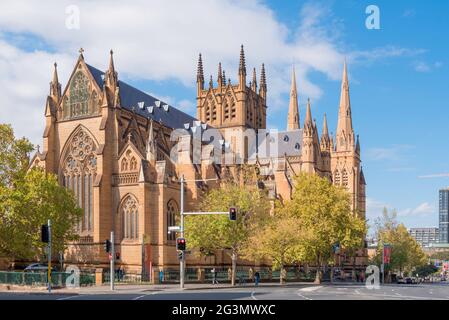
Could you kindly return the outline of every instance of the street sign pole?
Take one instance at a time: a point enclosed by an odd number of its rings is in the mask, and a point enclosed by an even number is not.
[[[48,292],[51,293],[51,269],[52,251],[52,241],[51,222],[49,218],[48,220],[48,232],[49,236],[48,249],[48,273],[47,277],[48,281]]]
[[[110,290],[112,291],[114,290],[115,272],[115,265],[114,267],[115,261],[115,250],[114,237],[114,233],[115,232],[111,231],[110,238],[111,243],[110,262]]]
[[[382,284],[386,283],[385,282],[385,246],[383,243],[382,248],[382,263],[381,267],[382,277]]]
[[[180,199],[180,205],[181,231],[180,229],[181,238],[184,238],[184,177],[182,174],[180,181],[181,184],[180,189],[180,194],[181,192]],[[184,289],[184,284],[185,264],[185,253],[186,252],[182,251],[182,255],[180,261],[180,289]]]

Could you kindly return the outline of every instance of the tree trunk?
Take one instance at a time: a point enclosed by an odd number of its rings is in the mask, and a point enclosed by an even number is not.
[[[316,275],[314,283],[316,284],[320,284],[321,282],[321,265],[320,258],[319,255],[316,263]]]
[[[235,286],[236,274],[237,255],[234,250],[233,250],[231,258],[232,260],[232,264],[231,281],[231,286]]]
[[[283,274],[284,266],[285,265],[281,264],[280,269],[280,285],[283,285],[284,283]]]
[[[316,284],[320,284],[321,282],[321,267],[320,265],[318,266],[317,267],[316,275],[314,283]]]
[[[356,262],[356,257],[354,253],[352,264],[352,279],[353,281],[356,280],[356,272],[355,268]]]

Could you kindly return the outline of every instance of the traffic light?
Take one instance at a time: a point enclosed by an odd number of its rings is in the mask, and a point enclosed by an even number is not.
[[[180,251],[185,251],[186,249],[186,242],[185,238],[177,238],[176,241],[176,249]]]
[[[42,225],[41,228],[41,241],[45,243],[48,243],[49,241],[49,229],[48,225]]]
[[[229,211],[229,220],[234,221],[238,220],[237,219],[237,212],[236,208],[230,208]]]
[[[105,239],[104,248],[105,252],[110,253],[111,251],[111,241],[107,239],[106,241]]]
[[[183,260],[184,255],[184,251],[179,251],[178,254],[178,260]]]

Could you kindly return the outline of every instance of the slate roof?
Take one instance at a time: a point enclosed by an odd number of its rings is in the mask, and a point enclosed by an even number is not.
[[[300,128],[299,130],[272,132],[266,138],[270,138],[268,147],[265,140],[257,142],[259,145],[258,150],[265,150],[269,154],[265,155],[259,154],[260,157],[268,156],[275,157],[284,157],[285,155],[288,157],[300,156],[302,152],[303,142],[303,138],[302,136],[303,132]]]
[[[131,111],[133,110],[138,114],[147,118],[151,118],[155,121],[161,121],[166,126],[172,128],[184,128],[184,123],[191,123],[196,120],[195,118],[142,91],[124,82],[119,80],[119,88],[121,103],[121,107]],[[93,77],[101,89],[103,86],[103,79],[104,73],[96,68],[87,64],[87,66]],[[144,101],[143,108],[138,105]],[[168,106],[168,110],[164,110],[164,106]],[[156,101],[160,101],[158,107]]]

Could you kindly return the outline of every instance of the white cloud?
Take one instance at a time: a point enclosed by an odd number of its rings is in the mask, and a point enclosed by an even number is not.
[[[437,174],[432,174],[419,176],[418,178],[423,179],[440,178],[444,178],[449,177],[449,173],[439,173]]]
[[[395,145],[388,147],[377,147],[369,148],[366,153],[367,159],[376,161],[387,160],[395,160],[395,161],[403,159],[407,151],[414,148],[413,146],[409,145]]]
[[[435,213],[435,209],[432,205],[427,202],[425,202],[420,204],[417,207],[413,208],[409,208],[402,210],[398,212],[398,217],[422,216],[427,216]]]
[[[249,0],[242,2],[234,0],[190,1],[137,0],[131,3],[105,0],[74,0],[30,2],[23,0],[0,1],[0,67],[2,106],[0,112],[2,122],[11,122],[18,133],[31,137],[34,142],[39,142],[43,127],[42,114],[51,74],[51,64],[57,59],[61,70],[61,78],[64,87],[69,72],[76,60],[78,49],[84,47],[86,61],[103,70],[107,68],[109,48],[114,48],[116,65],[121,79],[176,80],[187,86],[195,86],[196,61],[198,53],[203,52],[205,75],[207,79],[210,73],[216,78],[217,64],[221,61],[228,77],[236,82],[239,51],[240,44],[244,43],[249,77],[253,66],[259,71],[262,61],[266,63],[270,110],[287,109],[287,104],[282,95],[289,91],[291,64],[295,63],[300,94],[303,101],[308,97],[319,99],[322,94],[321,88],[309,78],[312,71],[322,73],[332,80],[339,80],[344,56],[354,59],[378,59],[385,57],[412,54],[408,49],[396,48],[386,50],[378,49],[370,53],[345,53],[340,43],[341,28],[338,20],[333,17],[328,7],[306,3],[298,14],[299,22],[296,29],[290,30],[277,19],[273,11],[259,0]],[[80,10],[80,29],[67,29],[65,25],[67,17],[66,10],[67,5],[77,5]],[[180,107],[195,114],[193,102],[179,101]],[[48,48],[48,52],[36,51],[29,47],[38,42],[40,47]],[[11,108],[19,112],[10,113]]]
[[[427,73],[439,68],[443,65],[442,62],[440,62],[438,61],[431,64],[424,61],[417,61],[414,63],[414,67],[415,71],[423,73]]]

